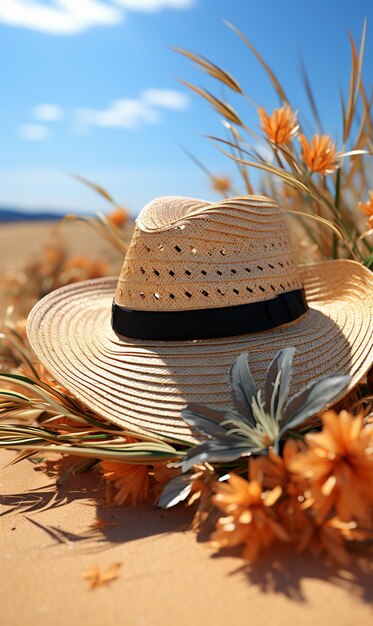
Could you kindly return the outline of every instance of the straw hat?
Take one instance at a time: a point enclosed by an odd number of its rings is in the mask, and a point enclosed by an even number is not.
[[[180,416],[181,409],[189,402],[207,403],[218,408],[231,404],[228,382],[229,367],[242,351],[248,351],[250,367],[258,384],[262,384],[267,367],[277,351],[287,346],[296,347],[291,393],[295,393],[311,381],[327,374],[350,374],[352,388],[370,367],[373,359],[372,330],[372,274],[359,263],[343,260],[322,262],[299,267],[295,262],[283,213],[272,199],[259,196],[244,196],[213,203],[178,197],[161,197],[148,204],[138,217],[134,234],[119,277],[91,280],[58,289],[44,298],[33,308],[28,320],[29,339],[37,356],[58,381],[84,403],[112,422],[141,432],[151,430],[161,434],[188,437],[191,432]]]

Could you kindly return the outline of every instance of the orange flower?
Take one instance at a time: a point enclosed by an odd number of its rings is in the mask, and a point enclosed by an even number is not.
[[[304,162],[312,172],[320,173],[324,175],[332,173],[336,169],[338,156],[335,150],[335,145],[329,135],[314,135],[310,144],[304,134],[299,135],[299,141],[302,148],[302,158]]]
[[[368,223],[367,221],[368,231],[362,235],[366,236],[373,233],[373,191],[369,191],[369,198],[368,202],[364,203],[359,201],[358,208],[368,216]]]
[[[258,112],[262,127],[262,129],[267,136],[269,140],[278,145],[284,145],[289,143],[296,135],[299,129],[299,126],[297,116],[287,104],[281,108],[274,110],[270,117],[263,108],[258,108]]]
[[[365,203],[361,202],[360,201],[358,205],[359,209],[369,216],[369,218],[373,218],[373,191],[369,191],[369,201]]]
[[[191,486],[191,493],[189,497],[187,505],[190,506],[198,502],[198,506],[192,522],[192,527],[194,531],[210,534],[215,526],[216,520],[216,511],[211,505],[212,489],[217,477],[212,466],[208,463],[194,466],[195,472],[193,476],[193,480]]]
[[[339,415],[331,410],[324,413],[322,417],[323,429],[321,433],[309,434],[305,437],[308,448],[305,452],[298,454],[290,463],[291,469],[309,480],[310,490],[307,506],[312,506],[313,510],[320,519],[324,519],[335,510],[337,516],[343,523],[355,520],[369,523],[369,507],[373,505],[373,425],[364,426],[362,415],[355,417],[343,409]]]
[[[105,479],[114,483],[117,492],[114,498],[116,504],[121,505],[130,500],[135,507],[139,502],[147,501],[149,493],[149,470],[147,465],[122,463],[114,461],[101,461],[100,465]]]
[[[121,566],[121,563],[113,563],[106,571],[102,571],[97,565],[88,570],[84,571],[81,577],[88,580],[89,589],[93,590],[97,587],[102,586],[106,586],[113,580],[119,577],[119,570]]]
[[[284,445],[283,451],[281,456],[275,453],[273,448],[269,448],[268,455],[259,456],[255,461],[255,471],[261,473],[263,486],[268,489],[272,489],[279,485],[280,485],[284,492],[293,478],[291,473],[290,466],[292,460],[302,448],[303,444],[292,439],[288,439]]]
[[[227,176],[213,176],[211,184],[212,190],[223,195],[225,195],[230,191],[231,187],[231,181],[229,177]]]
[[[272,508],[282,494],[282,488],[278,486],[269,491],[263,491],[262,484],[260,478],[260,472],[255,471],[255,461],[250,459],[250,473],[255,477],[248,481],[232,473],[227,482],[217,482],[212,486],[216,494],[211,501],[227,515],[218,519],[215,531],[211,536],[213,546],[220,548],[243,545],[242,557],[252,562],[256,560],[261,550],[270,546],[277,539],[284,541],[289,541],[289,536],[281,524],[277,522]]]
[[[168,467],[167,463],[155,463],[151,473],[154,478],[155,482],[160,484],[162,487],[166,483],[170,481],[172,478],[180,473],[180,470]]]
[[[95,261],[83,256],[76,255],[69,258],[64,266],[65,282],[72,282],[78,280],[103,277],[103,276],[107,275],[107,264],[103,261]]]
[[[108,215],[107,216],[108,221],[113,225],[118,227],[123,225],[124,224],[128,221],[128,213],[123,208],[119,207],[118,207]]]
[[[64,256],[64,251],[61,247],[49,245],[44,248],[43,254],[47,262],[54,266],[56,266],[63,262]]]
[[[307,481],[302,477],[297,476],[291,472],[291,464],[293,460],[299,452],[305,445],[292,439],[288,439],[285,443],[282,454],[282,456],[276,454],[273,449],[269,449],[268,455],[264,455],[257,458],[256,462],[257,470],[262,473],[262,480],[263,486],[267,489],[273,489],[279,486],[281,487],[283,496],[276,509],[277,516],[288,532],[292,535],[301,527],[306,523],[306,514],[303,510],[303,504],[305,499],[304,494],[307,485]]]
[[[89,266],[87,270],[88,278],[97,278],[104,277],[108,275],[108,267],[105,261],[99,260],[95,260],[97,261],[91,261]]]

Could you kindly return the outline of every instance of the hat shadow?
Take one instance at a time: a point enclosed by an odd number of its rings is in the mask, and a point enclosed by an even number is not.
[[[156,367],[164,370],[167,380],[167,403],[162,404],[162,383],[154,393],[159,401],[158,412],[163,415],[170,410],[171,401],[169,397],[171,393],[181,399],[173,411],[172,418],[174,421],[182,405],[197,403],[208,404],[219,409],[231,405],[232,400],[229,384],[229,371],[235,360],[241,354],[247,352],[250,370],[258,389],[264,389],[268,367],[278,351],[291,347],[295,348],[289,394],[290,398],[304,389],[310,384],[323,377],[340,375],[351,376],[348,389],[356,384],[363,374],[354,355],[351,343],[344,335],[336,322],[323,312],[312,308],[312,302],[306,314],[293,322],[261,332],[199,341],[178,342],[179,360],[175,359],[175,344],[169,349],[166,341],[160,346],[155,343],[146,345],[146,351],[150,357],[157,361]],[[131,349],[137,350],[143,346],[141,340],[132,340]],[[347,393],[347,382],[346,389],[333,399],[333,405]],[[154,420],[154,429],[159,428],[159,423],[153,413],[150,418]],[[136,400],[147,403],[148,396],[142,399],[140,390]],[[140,380],[145,385],[148,381],[149,371],[146,369],[146,378]],[[167,424],[164,420],[161,433],[167,432]],[[183,377],[180,374],[180,361],[184,369]],[[127,346],[125,337],[119,337],[123,342],[123,346]],[[114,397],[115,390],[110,390],[110,398]],[[120,362],[120,347],[116,356]]]

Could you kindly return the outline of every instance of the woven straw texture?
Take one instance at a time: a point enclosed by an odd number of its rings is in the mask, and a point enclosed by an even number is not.
[[[81,401],[114,423],[140,431],[152,430],[161,434],[190,437],[191,433],[180,417],[180,411],[188,402],[204,402],[220,408],[231,404],[228,377],[229,368],[238,354],[248,350],[250,367],[259,386],[263,384],[267,367],[277,351],[287,346],[296,347],[291,394],[323,375],[339,373],[351,375],[350,390],[373,363],[372,331],[373,281],[370,271],[353,261],[329,261],[296,268],[292,257],[286,229],[280,212],[270,200],[262,198],[238,198],[213,205],[195,201],[181,202],[186,225],[198,223],[199,247],[206,241],[206,232],[201,239],[202,210],[213,216],[213,229],[216,234],[216,214],[222,225],[229,218],[229,228],[216,241],[214,253],[223,245],[227,250],[232,240],[237,252],[236,266],[230,257],[229,268],[238,270],[227,282],[229,289],[241,288],[238,268],[250,262],[265,267],[261,272],[259,286],[275,285],[276,275],[287,290],[294,289],[291,280],[304,287],[310,310],[297,320],[268,331],[240,336],[205,340],[162,342],[128,339],[116,336],[110,327],[112,296],[133,289],[132,303],[137,298],[136,281],[140,282],[138,290],[151,294],[155,291],[151,281],[147,281],[139,268],[145,264],[146,255],[134,256],[133,244],[124,264],[120,282],[113,278],[93,280],[62,288],[48,295],[33,308],[28,321],[28,334],[36,355],[60,382]],[[156,238],[154,247],[176,242],[173,230],[175,221],[166,216],[165,199],[160,200],[163,209],[152,215],[151,204],[140,216],[134,242],[139,242],[145,234]],[[235,231],[232,225],[231,207],[234,215],[243,212],[262,216],[242,239],[240,225]],[[181,274],[187,267],[186,263],[176,261],[172,253],[173,266],[179,277],[180,293],[187,283],[196,295],[200,288],[200,280],[181,279]],[[161,249],[158,255],[153,251],[149,267],[156,263],[163,271],[172,266],[164,262]],[[284,251],[263,253],[272,242],[287,242]],[[193,271],[207,267],[212,271],[216,268],[215,261],[208,266],[204,255]],[[235,303],[231,294],[223,306]],[[266,298],[256,291],[255,301]],[[171,298],[167,297],[167,309],[172,310]],[[197,308],[204,294],[196,296]],[[163,291],[159,300],[159,307],[165,299]],[[206,281],[207,288],[212,292],[212,282]],[[128,307],[127,295],[121,303]],[[130,279],[126,270],[133,267]],[[239,239],[245,252],[237,247]],[[284,263],[286,270],[282,272],[280,263]],[[173,198],[168,200],[172,205],[177,199]],[[164,280],[164,290],[170,283]],[[191,234],[184,242],[191,242]],[[171,239],[164,238],[171,232]],[[214,286],[221,284],[218,278]]]
[[[185,310],[224,307],[272,299],[278,294],[301,288],[301,283],[290,245],[289,233],[282,212],[273,200],[258,196],[232,198],[212,205],[201,201],[175,197],[162,197],[147,205],[139,217],[132,241],[124,262],[116,293],[116,302],[128,308],[139,310]]]

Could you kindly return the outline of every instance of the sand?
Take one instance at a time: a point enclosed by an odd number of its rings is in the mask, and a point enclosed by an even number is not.
[[[66,244],[68,252],[73,255],[83,255],[93,259],[105,260],[112,271],[119,272],[122,261],[121,254],[113,249],[112,245],[96,232],[83,223],[27,222],[17,223],[0,223],[0,271],[22,269],[30,260],[34,261],[41,256],[41,251],[44,245],[48,245],[63,240]]]
[[[191,515],[182,507],[167,512],[143,506],[136,509],[125,507],[97,507],[95,500],[103,495],[98,477],[90,474],[70,479],[56,492],[54,479],[35,469],[35,465],[28,460],[0,470],[0,482],[3,502],[0,534],[2,561],[0,601],[2,624],[9,626],[28,624],[67,626],[84,623],[99,626],[118,623],[128,626],[150,626],[173,623],[183,626],[208,624],[240,626],[252,624],[256,626],[300,624],[304,626],[327,625],[350,626],[354,622],[364,626],[373,623],[369,604],[369,575],[361,572],[353,582],[351,573],[345,572],[342,577],[312,558],[291,556],[284,551],[274,553],[273,560],[265,557],[251,572],[242,568],[242,561],[232,556],[213,558],[213,550],[205,544],[197,542],[194,532],[185,529]],[[114,563],[120,563],[119,577],[107,586],[89,590],[87,581],[81,577],[84,572],[98,565],[103,572]],[[117,525],[106,529],[92,539],[85,535],[97,514]],[[13,452],[1,452],[2,467],[14,456]]]
[[[194,533],[188,529],[191,512],[182,507],[165,512],[146,505],[136,508],[103,506],[105,492],[98,475],[90,473],[67,480],[57,488],[54,478],[36,470],[35,464],[29,460],[9,466],[16,453],[9,451],[0,451],[0,477],[1,507],[0,530],[1,576],[0,591],[1,625],[16,626],[31,624],[57,626],[124,624],[128,626],[155,626],[172,622],[180,626],[201,625],[230,626],[289,626],[295,624],[302,626],[350,626],[354,623],[364,626],[372,625],[372,576],[366,560],[358,553],[354,556],[350,571],[341,573],[308,556],[295,556],[288,550],[276,550],[261,560],[250,572],[239,558],[232,555],[216,558],[211,547],[197,541]],[[40,249],[40,243],[52,229],[50,224],[20,224],[0,226],[1,268],[21,267],[23,262]],[[69,235],[71,250],[108,258],[118,264],[118,259],[107,245],[93,233],[89,235],[80,227]],[[120,563],[119,577],[106,586],[90,590],[82,574],[96,565],[103,571],[115,563]],[[93,535],[90,527],[97,515],[113,524]]]

